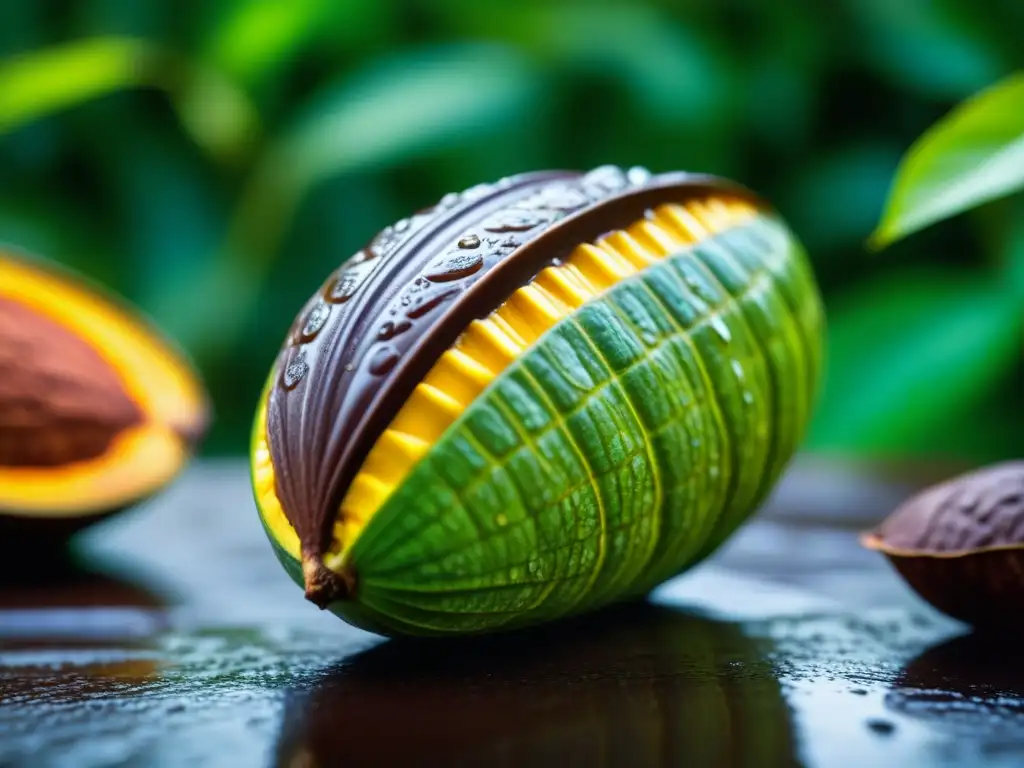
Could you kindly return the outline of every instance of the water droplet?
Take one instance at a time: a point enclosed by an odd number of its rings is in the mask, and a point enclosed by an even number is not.
[[[373,240],[371,244],[371,249],[374,256],[382,256],[388,253],[396,246],[400,239],[399,235],[396,233],[393,226],[388,226],[379,233]]]
[[[344,303],[353,297],[359,285],[360,280],[358,274],[353,270],[346,270],[333,282],[328,290],[326,300],[332,303]]]
[[[445,209],[453,207],[459,203],[460,199],[460,195],[457,193],[448,193],[442,197],[438,204],[439,208]]]
[[[457,243],[459,248],[468,249],[474,249],[480,247],[480,238],[474,234],[470,234],[461,238]]]
[[[544,221],[538,216],[525,212],[521,213],[507,212],[484,225],[485,230],[496,233],[521,232],[527,231],[536,227]]]
[[[497,526],[502,527],[506,526],[508,523],[508,519],[506,515],[500,512],[495,518],[495,522]]]
[[[344,367],[344,371],[352,373],[355,369],[355,365],[351,363],[347,363]]]
[[[411,222],[409,218],[403,218],[394,224],[392,228],[395,233],[401,233],[405,232],[410,228]]]
[[[727,325],[719,315],[713,315],[710,320],[710,325],[721,339],[727,343],[731,340],[731,333]]]
[[[583,184],[588,186],[597,187],[606,191],[613,191],[621,189],[628,185],[627,175],[619,167],[612,165],[603,165],[592,170],[583,177]]]
[[[892,722],[884,719],[873,718],[867,721],[867,727],[872,731],[877,734],[885,736],[891,735],[895,731],[896,727]]]
[[[627,172],[626,176],[630,184],[635,185],[640,185],[646,183],[651,177],[651,172],[647,169],[641,166],[634,166]]]
[[[447,253],[434,263],[428,266],[425,271],[425,277],[433,283],[447,282],[464,278],[477,272],[483,265],[484,260],[481,252],[460,252]]]
[[[382,347],[375,352],[369,363],[369,370],[372,374],[380,376],[388,373],[393,370],[400,358],[393,348],[389,347]]]
[[[744,391],[742,396],[743,402],[749,405],[754,403],[754,399],[753,394],[749,391]]]
[[[512,580],[518,580],[521,575],[521,570],[518,566],[513,566],[510,570],[509,575]]]
[[[743,379],[744,375],[744,372],[740,362],[735,359],[731,361],[731,367],[735,374],[738,379]]]
[[[491,185],[487,183],[483,183],[474,186],[466,190],[462,193],[462,197],[466,200],[475,200],[487,194],[491,191]]]
[[[401,320],[397,322],[388,321],[383,324],[379,330],[377,335],[378,339],[385,341],[389,340],[411,328],[411,323],[407,320]]]
[[[290,390],[295,388],[309,372],[309,366],[306,360],[306,351],[301,348],[286,367],[283,374],[282,383],[285,389]]]
[[[305,323],[301,331],[301,335],[304,339],[308,340],[314,337],[325,325],[330,315],[331,310],[330,306],[321,300],[312,308],[307,316]]]
[[[587,205],[590,201],[579,189],[560,183],[551,185],[542,191],[542,199],[545,206],[558,211],[571,211]]]
[[[450,289],[450,290],[435,294],[424,298],[420,298],[406,313],[409,318],[416,319],[424,315],[450,298],[458,294],[458,289]]]

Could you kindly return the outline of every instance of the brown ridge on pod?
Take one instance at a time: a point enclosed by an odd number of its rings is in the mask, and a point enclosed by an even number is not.
[[[885,555],[897,571],[920,596],[944,614],[979,628],[1024,626],[1020,606],[1024,598],[1024,460],[996,464],[966,473],[925,489],[903,503],[876,529],[861,535],[862,545]]]
[[[267,430],[278,497],[300,540],[307,598],[321,607],[352,594],[356,574],[337,575],[322,564],[322,557],[330,543],[333,523],[348,488],[373,445],[442,353],[451,346],[472,320],[485,317],[545,267],[568,255],[576,246],[634,222],[659,205],[725,191],[769,209],[762,199],[736,183],[703,174],[672,173],[653,176],[603,167],[587,173],[563,171],[523,174],[443,199],[440,205],[383,231],[326,283],[321,296],[335,307],[314,337],[302,344],[298,331],[321,304],[314,296],[297,319],[277,367],[279,380],[268,397]]]

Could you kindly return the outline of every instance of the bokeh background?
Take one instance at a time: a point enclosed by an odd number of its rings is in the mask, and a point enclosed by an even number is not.
[[[997,300],[1024,271],[1024,209],[1018,196],[936,225],[876,255],[866,249],[901,155],[928,126],[964,98],[1024,65],[1024,5],[1018,0],[834,0],[599,2],[440,0],[224,0],[38,0],[0,5],[0,240],[81,270],[141,306],[193,356],[211,390],[218,418],[204,449],[208,455],[244,453],[258,391],[293,316],[330,270],[356,252],[380,227],[455,190],[528,169],[616,164],[711,172],[735,178],[771,198],[808,247],[827,302],[830,326],[827,381],[806,449],[877,456],[936,456],[978,463],[1024,454],[1024,301]]]

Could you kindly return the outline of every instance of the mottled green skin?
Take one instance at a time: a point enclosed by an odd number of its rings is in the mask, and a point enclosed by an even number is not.
[[[490,632],[545,622],[643,594],[712,554],[766,499],[803,437],[820,379],[824,319],[821,301],[803,250],[779,220],[763,216],[671,257],[618,284],[555,326],[498,377],[446,432],[375,515],[348,553],[358,581],[356,598],[331,604],[330,609],[350,623],[383,634],[445,635]],[[291,576],[301,583],[299,564],[279,550]]]

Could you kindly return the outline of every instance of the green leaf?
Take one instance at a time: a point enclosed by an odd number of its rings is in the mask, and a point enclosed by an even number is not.
[[[226,242],[205,273],[193,280],[197,293],[190,305],[195,308],[174,330],[200,356],[212,357],[235,342],[251,315],[263,280],[301,202],[316,185],[331,177],[391,167],[461,141],[514,131],[540,95],[538,74],[512,51],[490,45],[458,45],[404,52],[376,63],[362,72],[331,83],[310,102],[288,132],[268,148],[242,193]],[[159,298],[156,313],[165,316],[160,308],[180,302],[180,295],[171,291]]]
[[[241,90],[214,70],[180,58],[165,55],[164,60],[167,65],[157,75],[156,82],[166,90],[184,128],[198,145],[211,155],[224,161],[237,163],[243,160],[258,142],[260,131],[260,117],[255,106]]]
[[[249,87],[258,87],[270,80],[280,81],[297,62],[319,57],[322,49],[330,56],[347,60],[353,50],[372,50],[388,31],[397,10],[384,3],[366,3],[359,0],[289,0],[283,3],[264,0],[234,0],[219,4],[217,14],[202,47],[204,57],[232,79]]]
[[[462,45],[415,51],[382,61],[357,76],[329,85],[312,101],[276,150],[279,169],[297,190],[302,192],[327,176],[392,164],[471,135],[510,127],[536,94],[539,79],[522,58],[507,49],[484,45]]]
[[[871,237],[871,247],[880,248],[939,221],[1024,188],[1024,73],[1018,73],[966,101],[925,132],[911,148],[901,163],[880,223]]]
[[[240,81],[252,83],[275,69],[292,53],[304,43],[322,21],[328,5],[324,0],[291,0],[285,3],[266,2],[262,0],[243,0],[229,5],[205,45],[207,58],[216,63],[221,69]]]
[[[7,133],[33,121],[122,90],[145,87],[157,88],[166,92],[177,109],[183,125],[197,143],[216,157],[227,156],[248,145],[257,129],[257,114],[245,96],[213,71],[196,66],[189,60],[145,40],[125,37],[97,37],[67,43],[22,54],[0,62],[0,134]]]
[[[535,38],[538,25],[544,29],[549,50],[561,60],[571,64],[588,64],[621,81],[647,115],[679,125],[707,126],[726,124],[737,102],[734,63],[715,43],[714,35],[708,30],[678,23],[662,10],[637,5],[622,7],[587,7],[545,7],[537,25],[530,28]]]
[[[62,45],[10,58],[0,65],[0,131],[7,132],[29,121],[121,89],[141,85],[145,78],[145,68],[142,64],[147,52],[147,46],[139,40],[112,38],[97,38]]]
[[[459,0],[441,4],[437,12],[444,15],[446,23],[466,35],[496,37],[507,41],[538,59],[554,75],[570,82],[583,73],[600,75],[603,81],[616,84],[633,103],[620,105],[613,95],[593,105],[595,119],[608,121],[613,103],[620,106],[635,121],[638,108],[643,118],[707,130],[709,124],[725,126],[739,104],[738,68],[711,29],[681,23],[665,10],[636,3],[627,5],[594,3],[584,4],[537,2],[510,5],[482,4],[475,0]]]
[[[1008,373],[1019,356],[1022,321],[1019,303],[1003,283],[993,278],[951,270],[904,273],[883,277],[835,301],[830,308],[829,351],[824,393],[807,443],[810,449],[876,452],[907,451],[939,423],[955,423],[956,417],[987,394]]]

